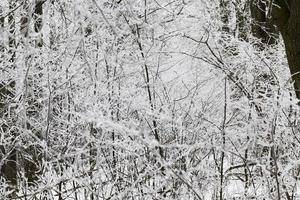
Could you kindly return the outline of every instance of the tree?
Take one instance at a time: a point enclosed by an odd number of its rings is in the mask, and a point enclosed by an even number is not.
[[[300,2],[296,0],[274,0],[272,6],[272,15],[274,24],[277,26],[283,38],[285,46],[289,67],[291,73],[292,79],[294,82],[294,87],[297,98],[300,100]]]

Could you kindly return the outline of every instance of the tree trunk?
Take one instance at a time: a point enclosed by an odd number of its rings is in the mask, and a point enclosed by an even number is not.
[[[272,9],[272,15],[274,24],[277,26],[282,36],[284,41],[289,67],[291,73],[292,79],[294,82],[294,89],[297,97],[300,101],[300,0],[275,0]]]

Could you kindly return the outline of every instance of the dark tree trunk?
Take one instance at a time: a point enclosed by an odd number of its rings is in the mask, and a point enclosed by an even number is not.
[[[300,99],[300,0],[274,0],[274,4],[272,8],[272,15],[274,24],[277,26],[284,40],[287,57],[292,79],[294,82],[294,88],[297,98]]]

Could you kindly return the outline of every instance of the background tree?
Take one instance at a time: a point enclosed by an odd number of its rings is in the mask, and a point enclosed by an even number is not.
[[[299,42],[300,38],[299,36],[300,26],[299,17],[300,5],[298,1],[290,0],[274,0],[272,10],[272,15],[274,23],[278,28],[283,38],[284,42],[290,70],[292,78],[294,82],[294,87],[297,98],[300,99],[300,95],[299,90],[300,86],[299,69],[300,64],[299,49],[300,49]]]

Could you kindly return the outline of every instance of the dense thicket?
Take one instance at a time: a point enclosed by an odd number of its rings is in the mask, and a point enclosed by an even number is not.
[[[299,37],[299,6],[297,1],[219,0],[206,1],[192,0],[61,0],[5,0],[0,3],[0,199],[7,199],[174,199],[295,199],[300,197],[296,187],[300,172],[299,163],[298,97]]]

